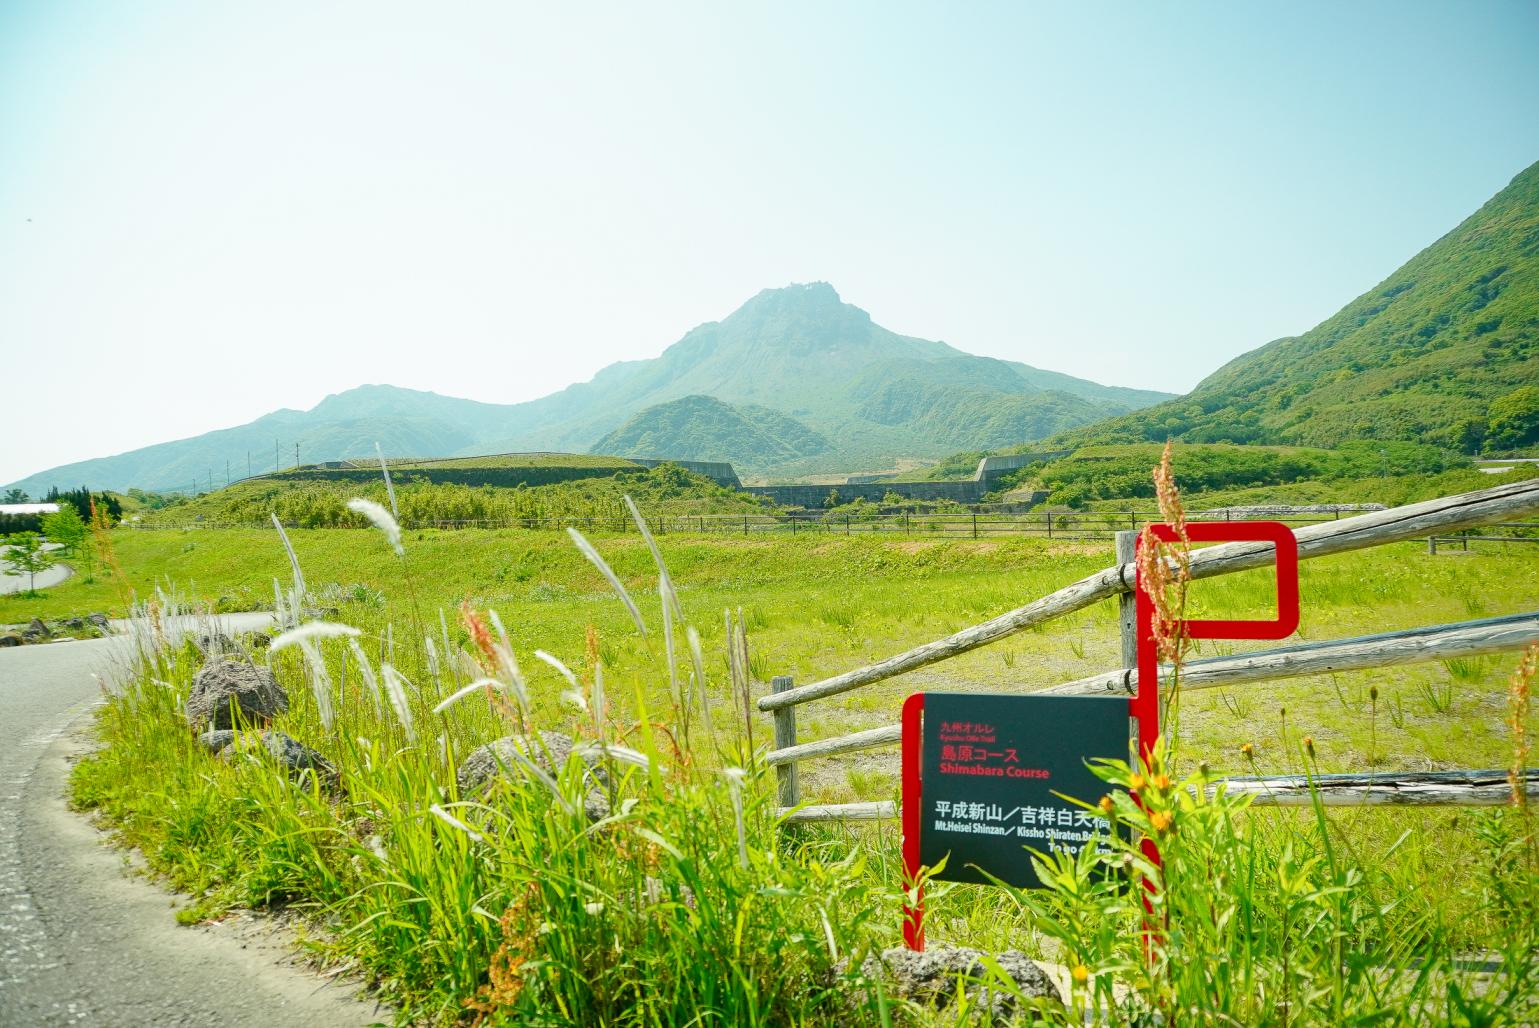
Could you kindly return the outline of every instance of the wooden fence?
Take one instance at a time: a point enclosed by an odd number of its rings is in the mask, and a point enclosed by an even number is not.
[[[775,746],[765,760],[777,768],[781,809],[788,821],[861,820],[895,816],[897,806],[891,801],[801,807],[797,768],[800,761],[898,743],[902,731],[896,724],[813,742],[798,743],[795,714],[797,705],[860,688],[955,656],[1105,600],[1118,600],[1123,668],[1041,690],[1048,695],[1129,695],[1135,687],[1136,647],[1133,594],[1137,576],[1133,560],[1137,532],[1126,530],[1116,533],[1118,563],[1015,610],[876,663],[798,687],[787,677],[774,678],[771,693],[758,700],[758,708],[773,715]],[[1516,650],[1539,639],[1539,611],[1197,660],[1183,665],[1182,689],[1197,689],[1336,671],[1384,667]],[[1300,560],[1490,526],[1539,512],[1539,480],[1530,480],[1297,528],[1296,533]],[[1511,792],[1503,770],[1320,776],[1313,789],[1302,776],[1226,778],[1230,790],[1251,793],[1257,805],[1299,805],[1318,799],[1326,805],[1427,804],[1492,805],[1509,801]],[[1271,544],[1247,542],[1218,544],[1192,553],[1191,573],[1196,580],[1268,565],[1274,560]],[[1527,794],[1539,797],[1539,769],[1530,769],[1526,777]]]
[[[1038,511],[979,510],[951,513],[846,514],[813,512],[776,514],[709,514],[689,515],[647,514],[648,525],[656,535],[684,533],[749,536],[848,536],[872,534],[968,539],[1020,536],[1069,541],[1111,539],[1118,530],[1136,530],[1158,517],[1147,512],[1125,511],[1070,512]],[[515,528],[557,530],[574,527],[585,532],[635,532],[635,526],[628,513],[611,516],[571,516],[483,519],[404,519],[403,530],[436,529],[442,530]],[[130,525],[143,530],[192,530],[208,528],[270,528],[270,523],[254,524],[206,521],[185,521]],[[1341,520],[1341,512],[1309,512],[1266,517],[1298,526]],[[1220,510],[1213,519],[1240,521],[1248,516]],[[285,528],[313,527],[296,522],[285,522]],[[319,527],[368,528],[361,520],[357,525]]]
[[[1483,530],[1478,531],[1467,529],[1456,534],[1428,536],[1428,554],[1436,555],[1440,544],[1446,549],[1457,547],[1463,552],[1469,552],[1471,542],[1486,543],[1539,543],[1539,526],[1531,522],[1504,522],[1484,527],[1507,534],[1492,534]]]

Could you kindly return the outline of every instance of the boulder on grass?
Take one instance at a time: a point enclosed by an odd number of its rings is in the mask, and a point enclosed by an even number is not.
[[[211,754],[219,755],[236,740],[237,733],[232,730],[210,730],[199,735],[197,740],[200,745]]]
[[[456,774],[460,795],[468,798],[482,791],[499,775],[510,775],[516,778],[528,777],[520,753],[531,763],[553,777],[558,777],[573,753],[576,743],[571,737],[559,732],[540,731],[537,738],[532,735],[512,735],[499,738],[472,751],[461,764]],[[580,757],[585,765],[584,776],[585,786],[584,810],[591,820],[600,820],[609,814],[609,803],[605,791],[608,784],[608,776],[598,757],[584,754]]]
[[[335,767],[318,752],[298,742],[284,733],[277,731],[267,731],[262,734],[262,745],[268,756],[285,769],[292,778],[303,779],[307,773],[313,773],[329,788],[334,788],[339,782],[339,775]]]
[[[303,784],[311,776],[315,776],[328,791],[336,789],[341,779],[335,767],[318,752],[302,744],[281,731],[267,730],[257,736],[254,732],[235,736],[217,751],[218,757],[230,763],[241,759],[270,760],[280,766],[290,778]],[[210,732],[199,738],[215,742],[226,733]]]
[[[206,664],[195,676],[186,704],[186,718],[195,731],[233,729],[232,706],[239,709],[241,716],[247,723],[265,725],[288,709],[288,697],[268,668],[257,666],[248,661],[225,659]]]
[[[866,957],[860,968],[860,975],[868,981],[882,980],[885,993],[928,1007],[944,1007],[956,999],[958,979],[962,979],[969,1000],[979,1008],[986,1008],[998,1019],[1009,1018],[1021,1002],[1013,991],[999,983],[981,961],[984,952],[973,948],[930,948],[921,953],[898,946]],[[992,956],[1000,968],[1012,979],[1019,994],[1029,1000],[1039,999],[1055,1005],[1062,1005],[1062,997],[1047,973],[1018,951],[1010,950]],[[841,976],[849,971],[847,958],[835,966],[834,973]]]
[[[197,647],[206,659],[216,658],[227,655],[239,657],[244,654],[242,648],[235,639],[216,628],[212,631],[199,634],[194,640]]]

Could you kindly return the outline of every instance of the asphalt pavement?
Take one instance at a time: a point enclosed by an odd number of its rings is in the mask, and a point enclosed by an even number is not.
[[[64,581],[74,573],[73,569],[68,565],[60,563],[35,575],[35,588],[39,590],[51,587]],[[29,577],[25,575],[17,575],[0,570],[0,595],[25,591],[29,588]],[[61,545],[54,543],[46,543],[44,548],[50,551],[62,549]],[[0,547],[0,557],[4,557],[4,551],[9,547]]]
[[[179,927],[173,916],[183,900],[130,873],[124,854],[105,845],[103,835],[65,805],[64,794],[70,760],[88,747],[82,731],[102,696],[98,679],[126,660],[130,643],[123,637],[0,649],[0,1027],[68,1025],[349,1026],[391,1021],[391,1013],[353,996],[356,987],[325,980],[295,962],[285,937],[257,918],[238,918],[210,927]],[[228,632],[265,627],[268,615],[236,615],[225,619]]]

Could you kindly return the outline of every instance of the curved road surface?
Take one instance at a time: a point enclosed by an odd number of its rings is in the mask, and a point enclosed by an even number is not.
[[[66,564],[59,563],[35,576],[37,589],[49,588],[64,581],[74,573],[73,568]],[[0,570],[0,595],[25,591],[29,588],[30,582],[28,575],[13,574]],[[58,544],[48,542],[44,548],[51,551],[63,548]],[[0,557],[4,556],[3,551],[9,547],[0,548]]]
[[[125,875],[123,854],[103,845],[100,833],[66,808],[63,797],[70,756],[83,748],[77,732],[101,696],[93,673],[104,674],[129,651],[126,638],[117,638],[0,649],[0,1025],[223,1026],[364,1025],[393,1019],[388,1011],[352,998],[350,986],[329,983],[289,961],[287,947],[250,921],[203,928],[183,928],[174,922],[176,902],[155,885]],[[237,615],[233,630],[266,625],[267,615]]]

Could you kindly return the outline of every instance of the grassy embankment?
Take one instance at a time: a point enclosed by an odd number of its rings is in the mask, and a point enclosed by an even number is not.
[[[461,522],[523,523],[553,518],[624,518],[623,496],[629,495],[653,514],[752,513],[765,509],[760,499],[674,466],[618,471],[603,463],[508,465],[475,457],[476,464],[450,461],[392,466],[398,508],[403,525]],[[386,488],[376,468],[288,472],[231,486],[175,507],[143,516],[147,527],[203,525],[265,527],[274,513],[287,524],[308,528],[364,527],[368,522],[345,507],[349,497],[362,496],[386,503]]]
[[[413,699],[420,741],[410,746],[389,714],[377,715],[336,643],[327,646],[343,709],[338,727],[323,729],[297,662],[284,654],[276,662],[296,704],[279,725],[341,766],[349,798],[339,804],[292,787],[258,765],[224,768],[195,753],[175,706],[198,662],[189,650],[166,655],[127,701],[108,706],[101,727],[109,748],[77,772],[77,800],[105,811],[178,885],[208,894],[204,904],[294,902],[313,908],[339,934],[330,951],[368,967],[413,1014],[446,1017],[492,981],[501,981],[500,1009],[571,1024],[598,1017],[675,1022],[702,1008],[730,1020],[831,1023],[880,1019],[875,1008],[850,1015],[823,988],[832,954],[897,943],[896,834],[890,829],[778,836],[768,814],[771,778],[749,780],[745,869],[739,862],[728,781],[701,769],[746,762],[726,680],[722,607],[743,607],[755,679],[787,672],[806,682],[952,631],[1051,590],[1107,563],[1110,547],[1021,540],[955,543],[869,539],[661,540],[686,616],[700,627],[720,746],[704,744],[697,716],[693,757],[665,754],[673,772],[626,786],[640,805],[603,840],[556,815],[542,793],[511,789],[488,808],[452,808],[491,842],[477,843],[424,811],[454,801],[451,767],[471,746],[510,730],[478,695],[438,718],[427,711],[454,676],[441,662],[437,683],[411,633],[410,575],[425,626],[439,639],[437,609],[449,606],[450,650],[468,643],[451,610],[461,600],[501,610],[528,679],[536,725],[570,727],[580,720],[555,702],[564,683],[530,653],[538,646],[567,661],[592,688],[586,629],[594,625],[616,730],[646,721],[679,724],[672,707],[649,554],[635,534],[598,540],[653,628],[645,642],[595,571],[557,533],[516,531],[409,533],[404,563],[367,532],[294,532],[312,591],[368,633],[368,653],[379,661],[385,624],[393,624],[397,664],[423,691]],[[1512,745],[1501,723],[1507,660],[1484,659],[1190,694],[1184,705],[1183,763],[1208,760],[1217,771],[1250,772],[1238,748],[1250,742],[1262,772],[1301,770],[1300,738],[1311,735],[1320,770],[1505,765]],[[1511,819],[1483,812],[1331,812],[1328,837],[1348,850],[1356,889],[1393,901],[1339,941],[1368,960],[1384,938],[1411,940],[1437,971],[1423,1010],[1447,1009],[1439,954],[1495,947],[1512,936],[1510,913],[1490,891]],[[1322,638],[1534,608],[1539,602],[1539,562],[1519,547],[1437,558],[1409,544],[1305,563],[1303,637]],[[1118,642],[1110,604],[888,684],[801,708],[804,740],[892,721],[902,696],[917,688],[999,689],[1046,685],[1113,666]],[[200,598],[264,599],[288,565],[271,530],[119,533],[121,562],[141,582],[179,580]],[[932,940],[1068,955],[1003,893],[963,886],[935,891]],[[804,766],[808,800],[886,798],[896,791],[890,752]],[[1291,835],[1310,831],[1308,814],[1261,812],[1239,815],[1261,871],[1270,874]],[[1266,606],[1265,576],[1253,573],[1196,585],[1198,607],[1244,614]],[[1258,884],[1245,899],[1267,925],[1278,897]],[[680,881],[708,900],[692,909],[670,890]],[[668,883],[655,903],[634,900],[651,878]],[[52,604],[95,587],[68,584],[50,592]],[[768,742],[768,719],[754,716],[755,743]]]

